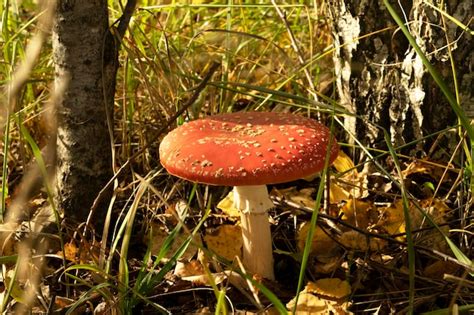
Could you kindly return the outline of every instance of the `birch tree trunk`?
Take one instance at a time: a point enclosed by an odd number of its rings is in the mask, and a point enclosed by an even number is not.
[[[113,101],[115,89],[115,77],[118,63],[117,54],[117,47],[109,30],[107,0],[74,1],[70,0],[59,0],[53,30],[53,49],[55,68],[55,84],[59,85],[67,81],[64,95],[57,105],[58,128],[57,137],[57,201],[60,209],[63,209],[66,221],[77,223],[85,221],[88,216],[90,208],[98,193],[112,176],[111,138],[109,131],[113,117]]]
[[[345,120],[346,128],[367,146],[385,148],[382,129],[376,126],[381,126],[389,132],[391,141],[394,146],[402,145],[444,128],[455,123],[455,116],[439,89],[426,71],[421,61],[393,20],[382,1],[375,0],[361,1],[334,0],[331,6],[333,25],[333,31],[336,47],[334,55],[337,93],[341,103],[351,112],[358,115],[363,119],[349,118]],[[447,37],[450,42],[457,41],[451,45],[462,97],[461,102],[467,108],[474,102],[472,96],[474,57],[471,36],[449,20],[444,27],[440,13],[425,4],[420,0],[391,2],[401,16],[408,23],[410,31],[433,64],[438,68],[454,92],[451,67],[447,48]],[[472,0],[448,1],[447,12],[468,25],[472,7]],[[422,153],[425,143],[421,141],[409,148],[411,154]]]

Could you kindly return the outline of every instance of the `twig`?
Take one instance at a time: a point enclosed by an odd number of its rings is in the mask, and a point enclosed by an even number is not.
[[[117,27],[117,32],[119,36],[120,39],[122,39],[125,33],[137,4],[137,0],[128,0],[121,16],[119,20],[119,23]]]

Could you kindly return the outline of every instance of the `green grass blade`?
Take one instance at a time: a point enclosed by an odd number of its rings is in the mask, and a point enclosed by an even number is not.
[[[407,243],[409,272],[409,300],[408,313],[412,315],[414,311],[415,291],[415,252],[414,245],[411,228],[411,220],[409,210],[410,207],[406,189],[403,180],[400,180],[399,186],[401,190],[405,223],[405,230]],[[387,131],[384,128],[384,137],[391,156],[392,156],[394,162],[395,168],[398,174],[399,178],[403,178],[402,170],[401,169],[397,154],[392,146],[390,137]]]

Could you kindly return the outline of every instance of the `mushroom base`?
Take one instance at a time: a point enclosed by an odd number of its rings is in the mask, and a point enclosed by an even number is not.
[[[267,189],[265,185],[257,186],[238,186],[234,187],[234,206],[241,211],[241,220],[243,240],[243,264],[250,272],[260,275],[267,279],[274,280],[272,242],[271,233],[268,215],[268,210],[274,206],[272,202],[269,198]]]

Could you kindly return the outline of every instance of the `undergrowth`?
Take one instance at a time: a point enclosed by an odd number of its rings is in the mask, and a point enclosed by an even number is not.
[[[42,161],[41,152],[51,134],[48,117],[54,73],[49,38],[45,39],[38,59],[29,60],[27,46],[41,30],[38,25],[41,18],[34,1],[4,1],[2,5],[0,79],[3,89],[1,99],[2,154],[1,248],[2,312],[26,311],[25,304],[34,312],[58,310],[71,314],[98,310],[122,313],[191,313],[197,310],[226,314],[245,309],[280,313],[296,310],[297,299],[323,312],[441,312],[473,309],[472,216],[472,127],[456,99],[428,60],[423,60],[459,118],[459,122],[417,141],[443,136],[458,128],[460,132],[456,148],[439,148],[456,153],[450,161],[421,160],[404,154],[416,141],[394,148],[388,135],[383,149],[367,147],[344,127],[343,118],[350,114],[338,102],[335,95],[330,22],[325,1],[303,4],[253,5],[242,2],[222,4],[159,4],[143,0],[134,15],[122,45],[114,112],[114,171],[127,163],[127,167],[117,178],[107,217],[103,233],[81,224],[76,230],[61,225],[61,219],[56,211],[48,218],[53,224],[38,234],[33,233],[38,215],[54,207],[46,162]],[[227,206],[218,206],[230,189],[194,184],[169,176],[159,163],[158,148],[164,125],[173,127],[194,119],[218,113],[253,110],[264,111],[290,111],[324,121],[331,129],[348,155],[341,155],[339,162],[315,178],[269,187],[276,206],[271,212],[277,282],[247,275],[235,255],[227,256],[210,245],[212,235],[232,239],[233,234],[219,234],[222,226],[238,226]],[[40,164],[40,188],[30,195],[20,218],[8,219],[8,213],[18,197],[21,178],[28,175],[30,161]],[[334,278],[351,288],[347,293],[309,290],[308,284]],[[8,92],[20,66],[29,62],[34,64],[16,95]],[[116,1],[109,1],[110,21],[120,18],[122,8]],[[416,44],[393,9],[394,18],[412,45]],[[170,119],[186,104],[191,106],[175,120]],[[207,74],[209,79],[201,91],[196,88]]]

